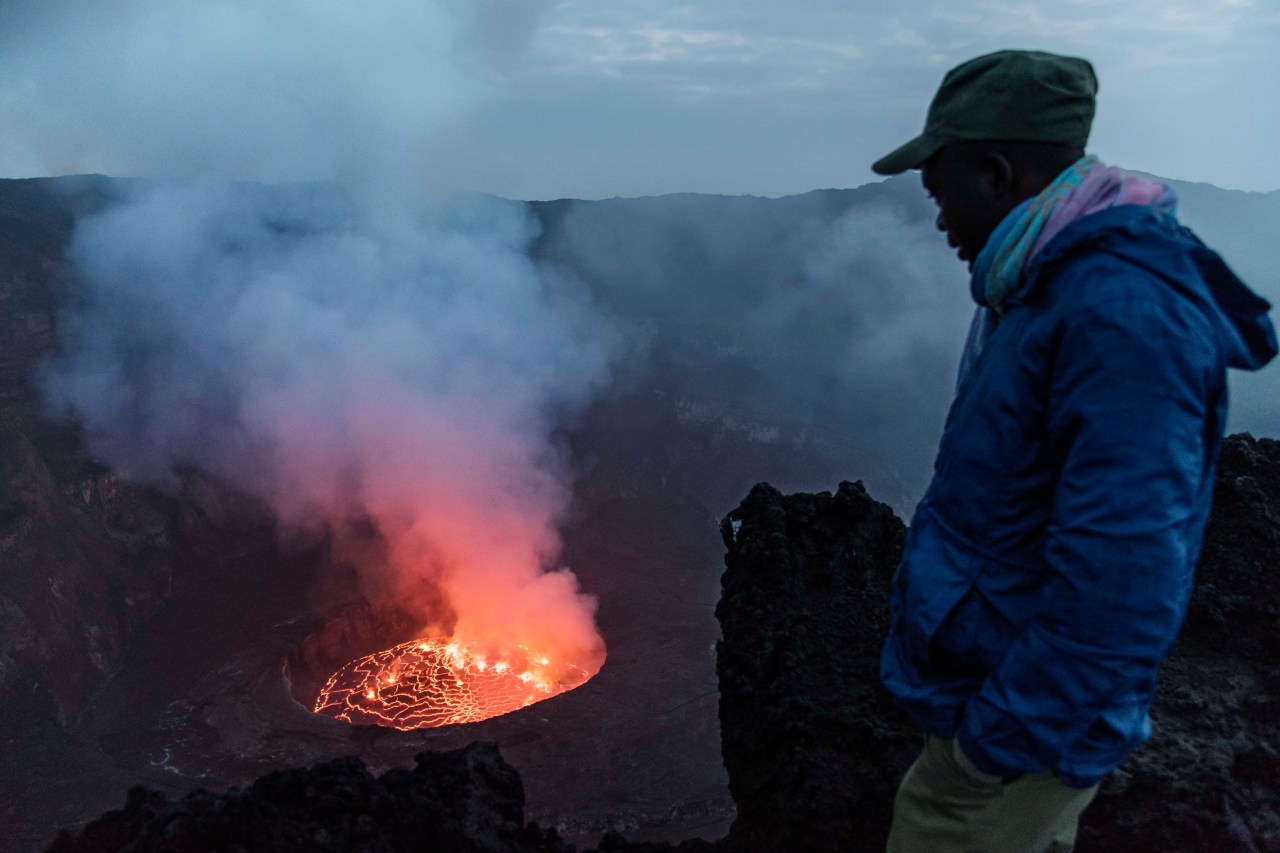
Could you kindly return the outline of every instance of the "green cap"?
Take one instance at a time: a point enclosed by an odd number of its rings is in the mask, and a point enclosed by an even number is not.
[[[930,106],[923,133],[872,165],[874,172],[887,176],[916,168],[947,143],[975,140],[1049,142],[1083,147],[1087,141],[1093,117],[1098,84],[1092,65],[1083,59],[1033,51],[1006,50],[981,56],[964,63],[948,72]]]

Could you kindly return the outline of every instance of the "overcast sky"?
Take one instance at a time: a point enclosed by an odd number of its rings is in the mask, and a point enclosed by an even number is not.
[[[876,179],[868,164],[919,131],[929,100],[947,69],[972,56],[1010,46],[1084,55],[1095,63],[1100,79],[1099,108],[1090,149],[1110,162],[1174,178],[1210,182],[1224,187],[1268,191],[1280,188],[1280,0],[994,0],[960,3],[931,0],[732,0],[441,0],[476,38],[463,75],[422,82],[437,100],[449,100],[448,121],[434,121],[425,160],[442,183],[523,198],[631,196],[686,191],[774,196],[820,188],[856,186]],[[102,121],[99,115],[76,124],[39,115],[41,62],[18,63],[22,46],[43,45],[39,55],[73,63],[72,41],[49,50],[50,32],[74,28],[77,15],[112,4],[64,0],[10,5],[0,0],[0,47],[9,49],[9,62],[0,55],[0,106],[8,113],[0,149],[0,175],[17,176],[58,170],[172,173],[191,161],[155,162],[155,146],[76,142]],[[362,32],[371,63],[382,63],[377,85],[391,85],[390,95],[412,99],[423,76],[397,78],[395,69],[415,66],[385,62],[386,44]],[[136,65],[140,74],[164,75],[183,55],[159,53]],[[301,16],[330,3],[275,3]],[[147,2],[120,0],[116,24]],[[358,8],[408,6],[400,0],[381,0]],[[130,88],[118,85],[102,96],[127,98]],[[334,74],[326,62],[302,67]],[[242,0],[218,0],[225,5],[253,7]],[[438,51],[439,43],[426,39],[421,48]]]

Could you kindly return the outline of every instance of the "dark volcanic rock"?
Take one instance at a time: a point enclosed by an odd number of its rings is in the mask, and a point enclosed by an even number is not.
[[[838,493],[783,495],[768,485],[757,485],[743,503],[726,518],[721,530],[728,550],[718,613],[724,637],[717,647],[723,756],[739,813],[727,841],[730,850],[883,850],[893,787],[920,741],[879,683],[878,653],[888,626],[887,590],[902,549],[905,528],[888,507],[871,499],[861,484],[841,483]]]
[[[1197,571],[1197,583],[1182,636],[1212,648],[1230,648],[1235,655],[1271,668],[1280,667],[1280,565],[1276,564],[1280,549],[1280,441],[1243,435],[1232,436],[1225,444],[1219,459],[1212,518]]]
[[[140,787],[130,790],[126,806],[90,824],[77,836],[64,834],[49,849],[51,853],[97,853],[163,851],[411,851],[429,850],[486,853],[566,851],[556,832],[523,825],[524,793],[519,774],[502,759],[495,744],[475,743],[463,749],[444,753],[421,752],[414,770],[395,768],[375,779],[358,758],[343,758],[310,768],[271,773],[244,790],[234,788],[222,795],[199,790],[173,803],[156,791]]]
[[[902,525],[858,486],[844,483],[838,493],[783,495],[768,486],[757,486],[721,528],[728,548],[719,615],[725,637],[718,648],[724,757],[739,815],[725,844],[735,850],[883,850],[894,790],[919,741],[879,686],[877,663],[887,624],[887,590],[902,542]],[[1084,814],[1077,851],[1280,851],[1280,526],[1280,442],[1243,435],[1227,439],[1219,466],[1215,498],[1187,623],[1161,673],[1161,686],[1152,710],[1155,736],[1105,781],[1096,801]]]
[[[163,793],[140,786],[130,789],[124,809],[108,813],[76,834],[64,833],[48,848],[48,853],[188,853],[199,851],[254,851],[260,853],[319,851],[482,853],[571,853],[575,849],[561,840],[556,830],[524,823],[524,789],[518,772],[503,759],[494,743],[476,742],[456,751],[419,753],[414,770],[395,768],[374,779],[360,758],[346,757],[304,769],[280,771],[263,776],[246,789],[233,788],[220,794],[201,789],[171,803]],[[710,853],[717,846],[698,839],[676,845],[627,841],[620,833],[608,832],[601,840],[598,853]]]

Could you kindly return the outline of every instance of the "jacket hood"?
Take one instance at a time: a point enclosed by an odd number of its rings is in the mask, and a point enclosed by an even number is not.
[[[1228,366],[1255,371],[1268,363],[1278,352],[1276,330],[1268,315],[1271,305],[1242,282],[1217,253],[1207,247],[1171,215],[1146,206],[1121,205],[1090,214],[1065,228],[1032,259],[1021,287],[1008,304],[1030,302],[1051,268],[1075,253],[1086,250],[1110,253],[1150,272],[1201,305],[1213,323]]]

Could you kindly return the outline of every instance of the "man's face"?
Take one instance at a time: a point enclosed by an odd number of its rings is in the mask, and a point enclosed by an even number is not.
[[[957,255],[972,268],[975,260],[1003,215],[989,175],[983,169],[979,158],[964,155],[949,147],[944,147],[927,160],[921,167],[922,184],[938,208],[936,227],[947,234],[948,244],[957,250]]]

